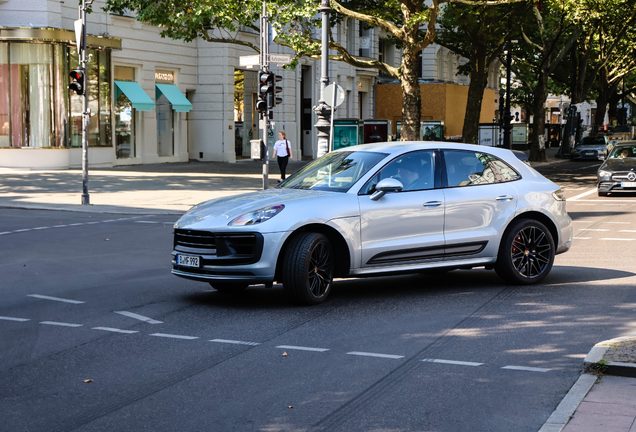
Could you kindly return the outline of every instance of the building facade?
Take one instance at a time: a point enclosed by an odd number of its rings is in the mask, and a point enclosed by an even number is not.
[[[90,167],[171,162],[184,162],[191,160],[232,162],[250,156],[250,139],[261,137],[254,105],[258,92],[257,70],[239,66],[239,57],[255,53],[241,45],[213,43],[197,40],[187,43],[160,37],[159,28],[136,21],[133,16],[121,16],[103,12],[105,1],[96,0],[87,19],[87,41],[90,54],[87,73],[90,116],[88,131]],[[72,23],[78,18],[77,4],[48,0],[0,0],[0,167],[27,168],[64,168],[81,166],[81,97],[69,91],[69,72],[79,66]],[[294,70],[273,65],[273,71],[282,76],[283,103],[274,109],[273,129],[269,133],[271,145],[279,130],[285,130],[295,157],[314,158],[317,152],[314,125],[318,119],[312,109],[319,101],[321,69],[319,60],[304,58]],[[356,69],[343,63],[330,62],[329,76],[347,90],[346,102],[336,113],[336,118],[368,119],[375,116],[375,88],[377,71]],[[379,32],[365,28],[354,20],[347,20],[335,32],[351,51],[366,58],[379,56]],[[259,35],[248,28],[236,35],[241,39],[258,45]],[[294,54],[289,50],[273,44],[272,53]]]

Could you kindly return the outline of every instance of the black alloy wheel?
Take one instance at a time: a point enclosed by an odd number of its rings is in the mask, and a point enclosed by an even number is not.
[[[282,280],[284,289],[288,297],[295,303],[306,305],[320,304],[326,300],[330,292],[333,280],[335,266],[332,247],[327,237],[319,233],[300,233],[291,240],[284,253],[282,268]]]
[[[507,229],[502,238],[495,270],[500,277],[510,283],[521,285],[536,284],[548,275],[553,265],[555,254],[555,245],[550,231],[541,223],[535,220],[523,219],[514,223]]]

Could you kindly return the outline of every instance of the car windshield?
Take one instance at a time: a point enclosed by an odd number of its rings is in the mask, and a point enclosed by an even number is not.
[[[605,145],[605,138],[603,137],[584,137],[579,144],[580,145]]]
[[[635,150],[634,146],[616,146],[613,150],[610,156],[610,158],[614,158],[618,159],[625,158],[633,158],[635,154]]]
[[[339,192],[345,192],[374,166],[388,155],[383,153],[358,151],[331,152],[309,164],[283,182],[277,187],[289,189],[302,189],[321,190]]]

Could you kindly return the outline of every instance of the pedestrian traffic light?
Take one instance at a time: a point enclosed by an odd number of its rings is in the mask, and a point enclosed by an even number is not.
[[[282,87],[276,85],[276,83],[282,81],[282,76],[274,74],[270,72],[261,72],[259,76],[259,81],[260,85],[259,90],[259,94],[260,98],[266,101],[268,109],[272,109],[278,104],[282,103],[282,98],[276,96],[278,93],[282,92]]]
[[[70,72],[71,83],[69,85],[69,89],[79,95],[84,95],[84,69],[76,69]]]
[[[266,100],[263,99],[259,93],[259,95],[256,104],[256,111],[263,114],[267,112],[267,104]]]

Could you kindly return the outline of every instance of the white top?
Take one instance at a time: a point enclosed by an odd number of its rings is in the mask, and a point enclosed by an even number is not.
[[[287,146],[286,141],[287,141],[288,144],[289,142],[288,140],[279,140],[275,142],[274,147],[273,147],[276,152],[277,157],[283,157],[288,156],[287,150]]]

